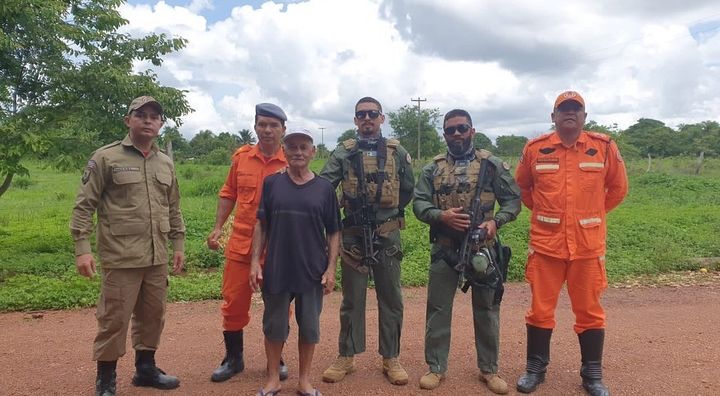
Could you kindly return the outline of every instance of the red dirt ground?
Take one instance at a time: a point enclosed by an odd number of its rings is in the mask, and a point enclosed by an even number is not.
[[[604,298],[608,321],[604,366],[605,380],[613,395],[720,395],[720,343],[717,336],[720,323],[720,281],[699,286],[610,288]],[[373,292],[369,290],[368,333],[368,351],[356,357],[357,371],[338,384],[321,383],[321,373],[336,357],[340,292],[333,293],[326,298],[321,320],[322,340],[316,350],[313,372],[317,387],[326,395],[450,395],[491,394],[477,379],[469,297],[458,293],[454,314],[453,337],[448,376],[440,388],[432,392],[419,390],[418,381],[426,370],[423,354],[423,342],[426,290],[421,288],[405,289],[405,314],[401,359],[411,378],[408,386],[392,386],[383,378],[377,347],[377,311]],[[73,311],[53,311],[38,313],[10,313],[0,315],[0,395],[93,395],[95,366],[90,357],[96,323],[93,308]],[[157,358],[160,367],[182,380],[178,390],[162,391],[135,388],[129,383],[133,372],[131,352],[118,363],[118,395],[254,395],[261,384],[265,366],[260,325],[262,306],[253,306],[253,319],[245,334],[245,372],[224,383],[210,383],[209,376],[223,356],[219,301],[169,304],[165,329]],[[564,292],[558,310],[558,326],[552,338],[551,360],[546,381],[535,395],[583,395],[578,372],[580,359],[577,339],[572,330],[573,319],[567,297]],[[500,374],[512,387],[524,368],[525,350],[524,314],[530,299],[528,287],[520,283],[508,285],[501,311],[501,341]],[[293,329],[285,355],[291,371],[281,394],[295,395],[297,375],[296,333]]]

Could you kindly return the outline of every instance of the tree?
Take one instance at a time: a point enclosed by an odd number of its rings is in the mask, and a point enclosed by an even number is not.
[[[484,149],[493,152],[497,150],[495,146],[492,143],[491,139],[481,132],[477,131],[476,132],[473,138],[473,146],[477,149]]]
[[[355,138],[357,135],[357,130],[353,128],[349,129],[348,129],[344,132],[338,137],[337,141],[338,145],[346,140]]]
[[[240,140],[240,145],[251,145],[256,143],[256,139],[255,135],[249,130],[247,129],[243,129],[238,132],[238,133]]]
[[[195,158],[199,159],[208,154],[217,148],[216,143],[216,136],[212,131],[208,130],[203,130],[198,133],[191,139],[189,143],[190,149],[190,155]]]
[[[321,143],[317,145],[316,150],[317,148],[317,153],[316,158],[328,158],[329,156],[329,152],[326,146],[326,145]]]
[[[498,136],[496,140],[497,147],[497,151],[499,155],[510,156],[520,156],[524,147],[528,140],[528,138],[523,136],[507,135],[502,136]]]
[[[408,152],[413,156],[417,155],[418,149],[418,112],[416,107],[409,105],[405,105],[396,111],[388,113],[389,123],[393,130],[393,136],[398,139]],[[445,143],[438,133],[441,116],[438,108],[432,109],[421,109],[419,117],[420,125],[420,157],[427,158],[437,154],[445,150]]]
[[[189,149],[189,145],[187,141],[184,137],[179,131],[179,128],[175,126],[169,126],[165,127],[162,133],[158,139],[158,145],[162,148],[167,146],[168,142],[172,142],[172,146],[175,158],[185,158],[187,155]]]
[[[14,175],[30,173],[21,161],[31,155],[40,156],[59,168],[73,168],[84,162],[94,148],[120,138],[127,132],[122,120],[129,102],[135,97],[145,94],[152,95],[162,103],[167,117],[179,125],[181,116],[191,111],[182,91],[159,85],[155,74],[150,69],[134,75],[132,66],[146,61],[160,67],[163,55],[185,47],[186,40],[153,34],[138,39],[116,31],[128,22],[116,11],[122,0],[3,0],[0,6],[0,177],[5,177],[0,189],[0,196],[7,190]]]
[[[634,124],[622,132],[619,139],[637,149],[641,155],[659,156],[663,157],[676,155],[688,151],[688,142],[683,141],[680,134],[660,121],[652,119],[641,118]]]

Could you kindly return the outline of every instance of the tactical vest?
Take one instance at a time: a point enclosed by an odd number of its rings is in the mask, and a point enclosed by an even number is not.
[[[486,150],[476,150],[476,158],[462,165],[450,164],[447,159],[445,154],[440,154],[433,159],[437,166],[433,180],[435,193],[433,198],[436,207],[442,210],[459,207],[468,210],[474,196],[480,171],[481,159],[488,160],[492,153]],[[496,198],[494,193],[482,190],[480,197],[482,206],[494,208]],[[489,184],[492,177],[493,167],[488,167],[485,177],[485,185]],[[487,210],[485,214],[485,221],[493,219],[493,210]]]
[[[379,203],[375,202],[376,198],[378,175],[377,151],[361,151],[368,195],[368,202],[375,204],[380,208],[397,208],[399,205],[399,176],[397,171],[396,156],[397,148],[401,142],[395,139],[386,139],[387,153],[387,157],[385,167],[385,177],[382,186],[381,198]],[[342,184],[343,196],[354,198],[358,196],[358,181],[357,176],[352,166],[350,166]],[[357,149],[358,143],[356,139],[348,139],[343,142],[345,149],[350,152]],[[348,199],[343,199],[343,207],[347,210],[352,210]]]

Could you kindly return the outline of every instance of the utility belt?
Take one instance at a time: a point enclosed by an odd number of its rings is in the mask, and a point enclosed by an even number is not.
[[[405,229],[405,221],[404,217],[393,217],[378,225],[374,225],[374,233],[379,236],[384,237],[397,230]],[[343,222],[343,234],[349,236],[362,236],[363,234],[362,227],[351,222],[346,219]]]

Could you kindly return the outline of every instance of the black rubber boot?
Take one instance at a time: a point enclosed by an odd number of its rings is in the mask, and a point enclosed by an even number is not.
[[[150,387],[167,390],[179,387],[180,382],[177,377],[168,375],[156,366],[154,356],[156,351],[144,350],[137,350],[135,363],[136,371],[132,381],[133,386]]]
[[[226,354],[219,367],[214,370],[211,376],[211,381],[216,382],[222,382],[227,380],[244,370],[243,349],[243,330],[237,331],[225,331],[223,332]]]
[[[97,368],[96,387],[95,396],[116,396],[116,365],[117,361],[97,361]]]
[[[589,329],[578,335],[580,345],[582,362],[580,373],[582,380],[583,387],[587,393],[593,396],[610,396],[608,388],[602,382],[602,358],[604,343],[604,329]]]
[[[549,362],[550,350],[550,341],[553,330],[536,327],[531,325],[527,325],[527,353],[526,372],[518,379],[516,387],[519,392],[524,393],[530,393],[535,391],[540,384],[544,382],[545,378],[546,368]]]

